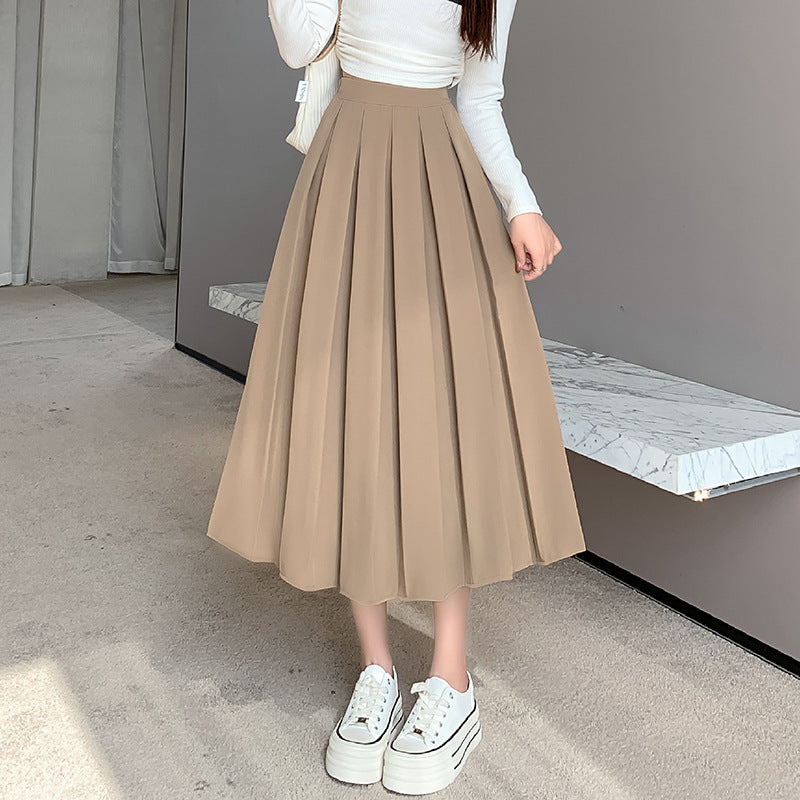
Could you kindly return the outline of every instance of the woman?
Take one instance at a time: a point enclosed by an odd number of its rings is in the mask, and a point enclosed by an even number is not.
[[[481,737],[481,725],[464,653],[470,588],[508,579],[525,566],[551,563],[585,549],[546,362],[525,282],[544,274],[562,245],[544,218],[510,141],[501,110],[502,77],[514,0],[343,0],[335,47],[344,73],[306,154],[290,199],[271,270],[236,424],[207,534],[251,561],[275,562],[283,579],[307,592],[333,586],[349,599],[361,645],[362,667],[348,706],[329,737],[325,766],[332,777],[354,783],[378,782],[400,793],[431,793],[453,782]],[[404,724],[399,682],[387,639],[386,600],[432,600],[436,629],[430,674],[410,687],[417,699]],[[270,18],[282,57],[291,68],[307,64],[322,51],[336,28],[338,0],[269,0]],[[490,187],[494,188],[511,230],[507,231]],[[456,86],[456,105],[450,102],[447,86]]]

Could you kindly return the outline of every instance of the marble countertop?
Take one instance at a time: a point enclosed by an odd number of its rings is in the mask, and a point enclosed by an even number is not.
[[[266,282],[258,283],[244,283],[210,286],[209,291],[209,305],[212,307],[254,323],[258,322],[262,303],[266,287]]]
[[[707,490],[742,486],[766,476],[787,477],[800,469],[800,411],[778,406],[607,356],[542,338],[566,448],[673,493],[701,498]],[[211,286],[209,292],[209,305],[257,324],[266,282]]]

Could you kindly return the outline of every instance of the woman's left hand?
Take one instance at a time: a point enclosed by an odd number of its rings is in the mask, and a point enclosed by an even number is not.
[[[516,259],[515,270],[522,273],[526,281],[532,280],[544,273],[555,257],[562,249],[561,243],[541,214],[533,212],[526,212],[514,216],[510,221],[510,236]]]

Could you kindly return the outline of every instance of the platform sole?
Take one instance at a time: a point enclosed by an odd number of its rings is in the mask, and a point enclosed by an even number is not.
[[[456,778],[464,766],[468,757],[482,739],[482,730],[476,709],[464,725],[462,733],[458,733],[448,742],[435,750],[421,754],[404,753],[389,747],[384,754],[383,775],[382,781],[385,788],[396,793],[414,795],[426,794],[438,791],[450,785]]]
[[[385,734],[375,742],[367,744],[360,744],[342,739],[337,733],[338,727],[331,733],[325,755],[325,769],[331,777],[344,782],[356,784],[369,784],[379,782],[382,777],[384,753],[390,742],[399,731],[402,724],[403,716],[402,706],[398,705],[391,722]]]

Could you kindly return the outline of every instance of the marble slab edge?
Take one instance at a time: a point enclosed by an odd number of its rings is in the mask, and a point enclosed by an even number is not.
[[[717,446],[686,453],[671,453],[643,439],[626,436],[618,430],[575,415],[570,400],[568,379],[562,387],[559,382],[560,365],[550,362],[549,367],[565,447],[569,450],[674,494],[683,495],[705,489],[711,489],[800,467],[800,429],[774,433],[724,446]],[[261,282],[218,285],[209,287],[209,306],[253,323],[258,322],[267,283]],[[547,361],[564,359],[573,346],[542,338]],[[599,354],[590,353],[610,362],[627,363]],[[683,381],[677,376],[667,376],[677,381]],[[585,356],[589,352],[574,348]]]
[[[266,282],[259,283],[245,283],[221,285],[214,285],[209,287],[209,306],[223,312],[257,324],[258,322],[266,288]]]

